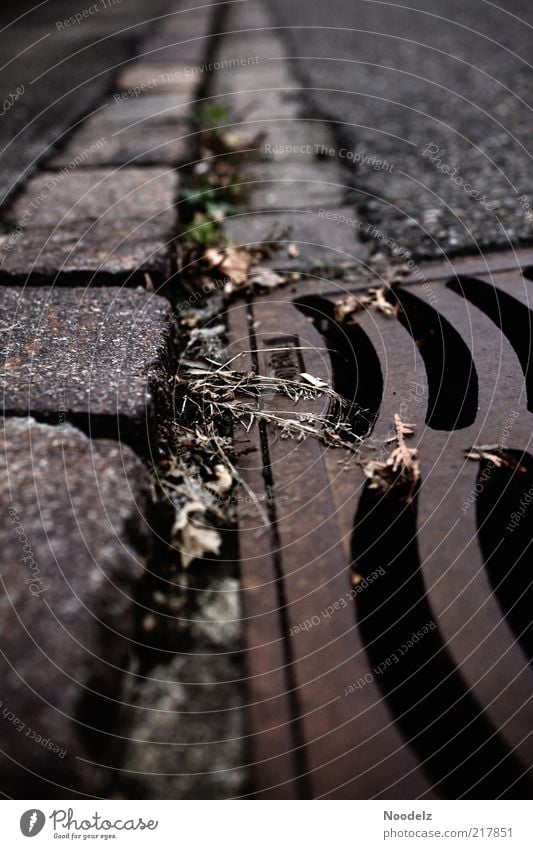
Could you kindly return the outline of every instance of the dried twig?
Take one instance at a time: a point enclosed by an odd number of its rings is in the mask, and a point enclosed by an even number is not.
[[[184,393],[183,411],[187,404],[193,405],[206,421],[219,417],[224,413],[229,414],[249,431],[255,421],[265,421],[275,425],[279,430],[282,437],[302,440],[310,436],[329,446],[342,447],[354,452],[362,439],[353,432],[353,424],[343,415],[348,403],[329,386],[319,379],[303,372],[301,381],[260,375],[253,372],[241,372],[223,366],[216,369],[188,370],[179,374],[178,381]],[[274,395],[284,395],[296,406],[301,400],[308,400],[323,396],[330,400],[329,410],[323,414],[305,412],[299,413],[293,409],[272,411],[264,407],[264,400]]]

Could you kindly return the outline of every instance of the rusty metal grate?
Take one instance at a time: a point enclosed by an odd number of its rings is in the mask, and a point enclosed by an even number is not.
[[[325,448],[313,439],[295,443],[264,423],[236,433],[242,475],[265,509],[267,523],[243,492],[239,510],[240,547],[249,680],[249,723],[255,790],[260,797],[401,798],[530,798],[532,787],[527,773],[533,760],[531,661],[533,648],[531,571],[533,526],[526,508],[533,492],[532,424],[533,391],[531,286],[533,251],[428,265],[422,278],[406,280],[390,298],[399,308],[395,319],[370,309],[358,314],[351,325],[335,321],[334,303],[344,291],[334,283],[309,277],[293,287],[233,305],[230,312],[232,352],[247,351],[247,367],[268,375],[295,376],[304,371],[333,384],[359,415],[362,461],[387,456],[395,414],[415,427],[408,445],[418,450],[421,478],[408,496],[399,480],[377,489],[344,451]],[[326,402],[322,398],[301,401],[297,409],[322,414]],[[273,410],[286,410],[287,400],[275,395],[265,402]],[[465,455],[471,446],[486,446],[475,463]],[[354,588],[353,569],[365,580]]]

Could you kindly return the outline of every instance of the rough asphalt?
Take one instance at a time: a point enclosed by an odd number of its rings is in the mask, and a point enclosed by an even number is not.
[[[486,0],[413,0],[408,5],[384,0],[333,0],[327,4],[302,0],[271,0],[275,23],[282,29],[297,74],[308,93],[307,115],[319,110],[335,123],[339,146],[393,165],[392,170],[361,163],[353,170],[353,184],[360,189],[356,201],[362,218],[373,222],[385,235],[420,256],[504,248],[532,241],[533,227],[527,204],[533,204],[531,77],[533,8],[526,0],[507,0],[504,9]]]

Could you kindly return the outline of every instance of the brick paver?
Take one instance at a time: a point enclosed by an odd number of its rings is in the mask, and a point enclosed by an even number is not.
[[[99,760],[101,750],[113,751],[113,737],[107,736],[120,703],[122,685],[127,675],[133,632],[134,592],[143,575],[144,556],[150,544],[143,518],[146,510],[148,483],[146,470],[129,448],[107,440],[92,441],[70,426],[55,427],[17,419],[8,421],[0,433],[0,493],[3,561],[0,585],[0,622],[2,682],[0,728],[0,769],[3,787],[16,797],[59,798],[77,793],[98,795],[104,792],[110,774],[91,765]]]
[[[137,290],[110,288],[98,289],[0,287],[0,313],[2,326],[13,328],[1,334],[2,388],[3,415],[34,415],[51,423],[70,420],[98,435],[113,435],[132,444],[142,453],[156,434],[158,419],[169,415],[170,407],[174,322],[171,307],[163,298]]]

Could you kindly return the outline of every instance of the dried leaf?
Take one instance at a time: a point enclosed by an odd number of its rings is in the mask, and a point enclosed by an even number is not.
[[[217,464],[213,470],[217,480],[206,483],[206,487],[218,494],[224,494],[230,490],[233,484],[233,479],[231,474],[227,467],[222,464]]]
[[[516,458],[502,450],[500,446],[494,445],[484,445],[480,446],[474,446],[466,452],[466,459],[491,462],[497,468],[506,467],[513,468],[518,472],[524,472],[528,469],[519,462]]]
[[[207,507],[199,501],[190,501],[181,509],[174,522],[172,529],[172,539],[180,550],[183,568],[187,568],[194,560],[209,554],[219,556],[222,539],[218,531],[208,525],[198,517],[205,516]]]
[[[389,317],[397,316],[397,306],[391,303],[385,298],[385,293],[389,289],[386,287],[381,287],[377,289],[372,288],[368,290],[368,294],[371,296],[371,301],[367,304],[367,308],[372,308]]]
[[[225,253],[224,258],[218,269],[225,273],[238,287],[246,283],[248,273],[251,263],[251,256],[246,250],[242,249],[228,248]]]
[[[214,268],[220,266],[224,259],[224,254],[220,251],[214,248],[210,248],[204,251],[203,258],[204,262],[209,266],[207,267]]]
[[[410,488],[409,501],[415,485],[420,480],[420,469],[417,449],[406,445],[405,439],[414,433],[414,425],[402,422],[397,413],[394,418],[396,434],[385,442],[397,442],[397,446],[392,451],[386,461],[368,460],[362,463],[364,475],[371,481],[370,488],[378,488],[389,483],[388,472],[400,473],[404,482],[409,482]]]
[[[335,306],[335,317],[338,322],[342,322],[348,320],[354,315],[364,309],[373,309],[388,317],[396,316],[397,312],[397,306],[389,302],[386,297],[386,293],[390,287],[383,286],[379,288],[369,288],[367,291],[357,295],[349,294],[345,295]]]
[[[352,295],[345,295],[341,300],[335,304],[335,319],[338,323],[342,323],[347,319],[364,308],[362,302]]]
[[[260,289],[273,289],[285,284],[286,282],[285,278],[268,268],[260,266],[255,266],[251,271],[249,279],[250,285]]]
[[[247,150],[254,145],[258,144],[259,137],[256,133],[255,135],[247,134],[233,130],[229,130],[221,133],[221,141],[226,150],[231,151],[242,151]]]
[[[209,268],[215,268],[228,277],[235,285],[240,286],[246,282],[248,273],[252,259],[250,253],[244,249],[236,248],[228,248],[223,251],[213,248],[208,248],[203,255],[203,259]]]
[[[180,324],[184,327],[192,329],[198,326],[202,319],[201,313],[192,313],[187,314],[180,319]]]
[[[479,461],[484,460],[492,462],[495,466],[499,468],[505,464],[503,457],[485,450],[471,449],[466,455],[466,459],[477,460]]]

